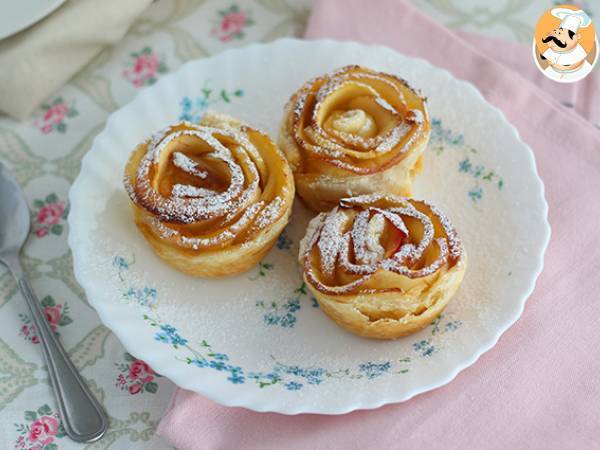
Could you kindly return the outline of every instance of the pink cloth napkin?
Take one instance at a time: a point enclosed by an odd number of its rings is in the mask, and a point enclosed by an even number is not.
[[[518,73],[529,82],[529,88],[532,84],[544,91],[545,96],[554,100],[565,108],[574,110],[600,129],[600,76],[599,72],[600,64],[596,66],[592,73],[585,79],[575,83],[558,83],[545,77],[534,64],[531,46],[506,41],[477,34],[460,31],[453,32],[483,55],[492,55],[495,60],[504,66],[501,70],[508,70]],[[397,46],[396,48],[404,53],[408,54],[408,49],[402,50]],[[445,66],[440,66],[452,71],[451,65]]]
[[[158,428],[158,433],[180,449],[262,449],[479,448],[494,449],[517,448],[600,448],[600,359],[598,354],[600,305],[600,273],[597,266],[600,259],[600,133],[592,124],[598,117],[597,81],[589,80],[569,86],[553,84],[538,73],[528,52],[513,44],[455,34],[435,23],[402,0],[381,0],[375,4],[361,0],[320,0],[316,5],[306,33],[309,38],[328,37],[389,45],[403,53],[423,58],[476,85],[489,102],[501,108],[535,152],[538,168],[545,183],[553,236],[546,255],[544,270],[520,320],[477,363],[460,373],[452,383],[400,404],[339,416],[262,414],[239,408],[226,408],[193,393],[178,389]],[[506,52],[488,51],[496,46],[515,50]],[[566,108],[559,104],[568,100],[574,107]]]

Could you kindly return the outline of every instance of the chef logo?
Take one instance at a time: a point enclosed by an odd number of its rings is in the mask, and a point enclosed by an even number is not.
[[[534,58],[539,69],[549,78],[555,81],[567,83],[579,81],[588,75],[592,70],[598,58],[598,43],[595,28],[588,14],[577,6],[569,5],[562,5],[545,12],[537,23],[533,46]]]

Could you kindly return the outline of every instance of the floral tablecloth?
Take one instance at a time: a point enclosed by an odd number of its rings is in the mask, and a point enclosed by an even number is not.
[[[210,55],[230,47],[302,33],[312,1],[273,0],[207,1],[159,0],[138,20],[120,44],[103,52],[66,86],[49,98],[29,120],[20,123],[0,116],[0,161],[11,169],[23,187],[31,208],[33,228],[22,258],[48,319],[96,396],[105,406],[110,416],[110,429],[102,440],[84,447],[97,449],[172,448],[153,433],[174,388],[172,383],[126,352],[114,335],[102,325],[73,276],[71,255],[66,242],[69,187],[78,173],[80,161],[109,114],[132,99],[141,88],[152,84],[165,73],[175,70],[185,61]],[[34,449],[82,448],[67,438],[60,422],[42,358],[35,329],[13,280],[4,267],[0,267],[0,448]],[[418,7],[445,25],[525,43],[530,42],[536,20],[543,10],[560,3],[548,0],[515,0],[500,2],[481,0],[413,0]],[[600,4],[589,0],[578,3],[590,13],[600,13]]]

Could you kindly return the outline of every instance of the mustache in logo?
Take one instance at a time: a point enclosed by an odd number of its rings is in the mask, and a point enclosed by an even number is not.
[[[554,36],[547,36],[547,37],[542,39],[543,44],[544,43],[547,43],[551,41],[553,41],[557,46],[561,48],[565,48],[567,44],[563,42],[562,42],[557,38]]]

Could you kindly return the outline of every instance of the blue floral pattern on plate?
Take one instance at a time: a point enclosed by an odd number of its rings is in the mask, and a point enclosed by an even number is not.
[[[466,144],[463,134],[455,132],[443,126],[441,118],[433,118],[431,121],[431,133],[430,137],[429,148],[439,157],[445,150],[462,152],[462,156],[457,168],[458,172],[472,177],[475,181],[475,185],[467,191],[467,195],[469,199],[476,203],[482,199],[484,194],[484,185],[488,184],[494,186],[500,191],[504,185],[504,179],[496,172],[475,161],[478,155],[478,150]]]
[[[181,335],[174,326],[162,322],[158,316],[152,313],[154,304],[158,296],[158,291],[152,287],[135,288],[127,284],[127,273],[136,259],[127,259],[119,255],[113,258],[113,266],[124,286],[124,299],[129,302],[133,302],[148,312],[143,314],[143,319],[152,327],[156,328],[153,339],[176,349],[183,349],[189,354],[183,357],[178,354],[175,358],[186,364],[223,373],[231,384],[243,384],[251,380],[261,389],[278,384],[288,391],[298,391],[308,386],[318,386],[332,379],[372,380],[385,375],[401,375],[409,372],[412,359],[409,355],[397,360],[371,361],[362,362],[355,367],[339,369],[329,369],[322,367],[284,364],[271,354],[272,366],[269,370],[257,371],[249,371],[234,363],[228,354],[216,351],[205,339],[195,346]],[[440,350],[432,343],[435,335],[456,331],[463,323],[459,320],[447,320],[442,323],[444,316],[440,315],[430,326],[430,337],[413,343],[413,351],[420,357],[428,357]],[[303,282],[294,292],[299,296],[286,307],[275,307],[275,311],[269,311],[265,315],[265,321],[270,320],[282,327],[294,326],[296,319],[287,317],[300,309],[300,297],[309,295]],[[266,319],[270,314],[279,319]],[[131,290],[142,295],[130,295]],[[283,316],[278,316],[278,308],[283,312]],[[152,302],[147,301],[148,296],[152,298]]]
[[[243,97],[244,93],[243,89],[238,89],[231,91],[224,89],[216,90],[208,87],[207,83],[201,90],[201,95],[195,97],[189,96],[185,96],[181,99],[180,104],[181,112],[179,118],[181,120],[195,123],[199,122],[206,110],[213,105],[219,103],[229,103],[235,98]]]
[[[276,243],[276,247],[280,250],[289,250],[291,249],[294,242],[288,233],[287,228],[285,228],[281,234],[280,234]]]
[[[294,290],[295,296],[287,299],[285,303],[281,304],[275,301],[269,303],[262,300],[256,301],[256,306],[260,309],[266,311],[263,316],[263,322],[269,326],[279,326],[283,328],[293,328],[297,321],[296,313],[301,309],[301,298],[309,296],[306,284],[303,282],[300,286]],[[313,296],[310,296],[312,307],[318,307],[318,304]]]

